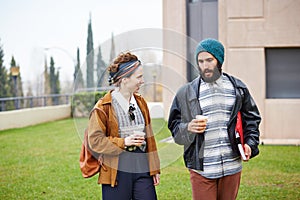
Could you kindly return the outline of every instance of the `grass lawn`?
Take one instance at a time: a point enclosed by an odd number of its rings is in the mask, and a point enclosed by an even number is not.
[[[79,155],[83,130],[86,124],[86,120],[80,120],[67,119],[43,124],[24,128],[0,131],[0,150],[1,154],[0,161],[0,199],[101,199],[101,187],[97,183],[97,177],[86,179],[82,178],[79,166]],[[244,164],[244,166],[238,199],[300,199],[300,147],[294,146],[266,146],[260,146],[261,152],[259,156]],[[191,192],[188,171],[185,169],[182,158],[182,148],[175,144],[158,142],[170,135],[163,120],[153,120],[153,127],[155,131],[159,149],[159,153],[162,164],[161,184],[156,187],[159,200],[172,200],[177,199],[182,200],[191,199]]]

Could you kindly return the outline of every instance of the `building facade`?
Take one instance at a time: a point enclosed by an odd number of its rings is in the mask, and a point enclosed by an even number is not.
[[[300,144],[300,130],[297,126],[297,122],[300,117],[300,20],[299,16],[300,10],[300,0],[294,0],[285,1],[275,0],[175,0],[163,0],[163,27],[165,31],[164,44],[165,49],[176,49],[176,56],[168,52],[164,53],[163,65],[173,69],[177,73],[163,73],[163,80],[172,84],[168,91],[164,91],[164,108],[168,110],[175,91],[183,84],[193,79],[198,73],[193,60],[193,52],[198,42],[203,39],[209,37],[218,39],[225,45],[225,61],[223,65],[224,71],[241,79],[247,85],[259,108],[262,118],[262,122],[260,126],[261,134],[261,142],[268,144]],[[172,38],[168,35],[177,36]]]

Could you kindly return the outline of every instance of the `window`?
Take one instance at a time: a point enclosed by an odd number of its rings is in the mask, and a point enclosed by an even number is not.
[[[266,98],[300,98],[300,48],[265,48],[266,64]]]

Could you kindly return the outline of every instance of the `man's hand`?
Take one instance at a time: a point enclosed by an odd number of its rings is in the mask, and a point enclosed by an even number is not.
[[[248,144],[244,144],[244,148],[243,146],[246,158],[245,162],[246,161],[248,161],[250,159],[251,155],[251,149],[249,145]]]
[[[195,133],[203,133],[205,131],[207,122],[207,119],[193,119],[188,125],[188,131]]]

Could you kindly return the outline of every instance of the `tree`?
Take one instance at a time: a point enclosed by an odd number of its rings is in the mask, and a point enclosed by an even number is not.
[[[54,94],[60,94],[61,89],[60,85],[59,76],[59,72],[58,69],[55,75],[55,85]]]
[[[91,88],[94,87],[94,62],[93,39],[92,27],[91,20],[91,16],[90,19],[88,26],[88,30],[87,45],[87,55],[86,59],[87,71],[87,88]]]
[[[55,63],[53,57],[51,57],[50,60],[50,71],[49,75],[50,87],[51,94],[59,94],[60,92],[60,88],[59,75],[59,71],[55,72]],[[54,98],[56,97],[52,98],[52,102],[55,104],[57,104],[58,98]]]
[[[45,58],[44,70],[43,74],[44,78],[42,85],[43,84],[42,90],[43,88],[43,94],[49,95],[50,94],[51,94],[50,78],[50,73],[48,72],[48,68],[47,59]],[[47,98],[46,106],[47,105],[51,105],[52,100],[49,98]]]
[[[50,80],[50,74],[48,72],[48,67],[47,60],[45,57],[44,72],[43,71],[44,79],[44,89],[43,87],[44,92],[42,93],[46,94],[50,94],[51,93]]]
[[[106,68],[105,63],[102,58],[101,47],[100,45],[98,49],[97,62],[97,86],[100,87],[103,79],[105,76],[104,77],[105,70]]]
[[[55,68],[54,64],[55,65],[53,57],[50,57],[50,69],[49,76],[50,92],[51,94],[55,94],[56,80],[55,72]]]
[[[17,79],[17,86],[18,90],[17,88],[18,94],[16,95],[23,97],[24,95],[23,90],[23,86],[22,82],[21,73],[19,73]]]
[[[4,60],[3,61],[4,54],[1,43],[0,45],[0,97],[10,97],[13,95],[10,92],[11,89],[10,88],[8,76],[8,74],[7,70],[3,64]],[[6,102],[6,106],[5,104],[6,110],[14,108],[13,107],[13,102],[9,102]],[[0,110],[1,112],[2,108],[0,105]]]
[[[112,32],[111,41],[111,47],[110,58],[109,62],[113,62],[114,59],[116,55],[115,54],[115,49],[114,36]]]
[[[80,66],[80,51],[78,47],[77,49],[77,62],[75,67],[74,76],[74,90],[80,89],[84,87],[84,82],[82,72]]]
[[[9,97],[11,96],[10,91],[10,87],[8,83],[8,74],[7,69],[3,65],[4,59],[3,61],[4,55],[4,51],[3,53],[2,45],[0,45],[0,97]]]
[[[50,60],[50,75],[49,73],[50,88],[51,94],[59,94],[60,92],[60,86],[59,77],[59,73],[58,69],[55,73],[55,63],[53,57],[51,57]]]

